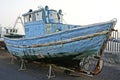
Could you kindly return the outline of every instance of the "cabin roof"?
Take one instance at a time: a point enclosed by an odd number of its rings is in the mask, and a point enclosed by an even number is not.
[[[28,12],[22,15],[23,16],[24,16],[34,13],[42,11],[44,9],[37,9],[39,10],[35,10],[31,12]]]
[[[31,14],[38,12],[40,12],[44,9],[42,8],[37,10],[36,10],[29,12],[29,11],[26,13],[21,16],[25,16]],[[57,12],[57,10],[51,9],[47,10],[49,11],[53,11]]]

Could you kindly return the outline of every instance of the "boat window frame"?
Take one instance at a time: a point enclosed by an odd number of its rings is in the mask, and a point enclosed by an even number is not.
[[[24,19],[24,23],[27,23],[37,21],[43,20],[43,15],[42,10],[37,10],[39,11],[30,12],[23,15]]]
[[[55,22],[53,23],[58,23],[59,19],[58,18],[58,14],[56,10],[49,10],[49,15],[48,13],[49,20],[53,20]]]
[[[43,20],[42,15],[42,11],[38,11],[36,12],[35,13],[36,21],[38,21]]]

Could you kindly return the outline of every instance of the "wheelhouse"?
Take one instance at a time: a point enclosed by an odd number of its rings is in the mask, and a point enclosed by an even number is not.
[[[49,7],[47,6],[44,8],[42,8],[34,11],[31,9],[25,14],[23,14],[24,19],[24,23],[28,23],[36,21],[43,21],[45,23],[62,23],[62,19],[63,21],[62,17],[63,19],[62,15],[63,17],[62,10],[59,10],[58,12],[55,10],[47,8]]]
[[[43,36],[54,33],[67,30],[72,29],[80,26],[76,25],[73,25],[63,24],[63,16],[62,11],[61,9],[57,11],[58,10],[50,9],[49,10],[48,6],[45,6],[45,8],[41,8],[37,10],[33,11],[31,8],[27,13],[23,14],[24,20],[25,34],[26,34],[25,37],[30,38],[32,37]]]

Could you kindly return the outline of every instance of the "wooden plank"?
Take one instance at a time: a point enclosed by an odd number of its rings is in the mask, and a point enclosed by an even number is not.
[[[33,48],[46,46],[50,46],[62,44],[68,43],[76,41],[83,40],[88,38],[92,38],[96,36],[104,35],[109,33],[109,31],[102,31],[102,32],[91,34],[93,35],[83,36],[78,37],[65,40],[57,41],[58,42],[53,42],[46,44],[40,44],[29,46],[22,46],[16,45],[8,44],[6,45],[14,47],[19,48]]]

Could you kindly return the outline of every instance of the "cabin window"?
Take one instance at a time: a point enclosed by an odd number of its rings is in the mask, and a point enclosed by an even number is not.
[[[58,17],[56,11],[54,14],[53,12],[53,16],[56,22],[57,20],[58,22]]]
[[[58,19],[57,12],[53,11],[50,11],[49,16],[49,18],[50,22],[57,23],[58,21]]]
[[[42,20],[42,12],[37,12],[35,13],[36,19],[36,21],[41,20]]]
[[[24,16],[24,21],[25,23],[29,22],[36,21],[36,18],[35,13],[32,13]]]
[[[36,21],[36,17],[34,12],[32,15],[32,21]]]
[[[28,17],[26,16],[24,16],[24,23],[28,22]]]
[[[25,23],[33,21],[32,20],[32,15],[30,14],[25,16],[24,17],[24,21]]]

